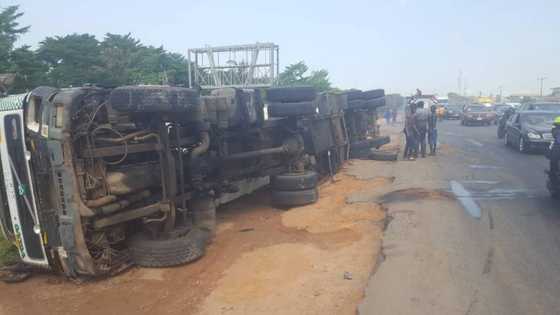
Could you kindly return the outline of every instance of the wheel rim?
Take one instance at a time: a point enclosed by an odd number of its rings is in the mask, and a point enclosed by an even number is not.
[[[519,150],[520,152],[524,152],[525,150],[524,138],[523,140],[522,136],[519,141]]]

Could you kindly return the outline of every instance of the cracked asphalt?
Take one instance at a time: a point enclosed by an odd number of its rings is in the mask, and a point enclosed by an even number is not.
[[[443,121],[439,126],[441,149],[437,156],[411,162],[400,161],[384,171],[387,175],[396,177],[391,190],[402,192],[380,200],[386,208],[391,220],[384,234],[383,245],[384,260],[370,279],[364,299],[359,308],[359,314],[560,314],[560,204],[549,198],[545,185],[544,171],[548,162],[541,154],[522,154],[504,146],[503,141],[497,138],[495,126],[465,127],[454,121]],[[462,198],[475,203],[481,212],[470,211]]]

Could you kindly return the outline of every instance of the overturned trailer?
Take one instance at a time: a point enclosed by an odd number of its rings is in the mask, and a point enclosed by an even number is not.
[[[16,244],[24,263],[45,267],[70,277],[93,277],[113,274],[133,264],[151,267],[173,266],[194,260],[202,256],[216,224],[215,208],[270,183],[272,201],[281,206],[296,206],[314,202],[318,199],[317,185],[321,176],[333,175],[356,148],[380,145],[378,129],[371,121],[377,107],[383,105],[383,90],[340,93],[318,93],[310,87],[271,88],[264,91],[227,88],[212,91],[209,96],[200,96],[196,90],[169,86],[127,86],[110,89],[88,86],[66,89],[39,87],[29,93],[0,99],[0,159],[2,171],[0,222],[4,235]]]

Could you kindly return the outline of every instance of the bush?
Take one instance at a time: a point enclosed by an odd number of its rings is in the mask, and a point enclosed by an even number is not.
[[[14,263],[18,260],[19,256],[16,248],[13,244],[6,240],[0,234],[0,267],[3,266]]]

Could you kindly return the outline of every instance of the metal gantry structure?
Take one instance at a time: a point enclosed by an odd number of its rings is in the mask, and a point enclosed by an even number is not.
[[[191,49],[188,50],[188,57],[189,87],[199,87],[202,89],[213,89],[225,87],[247,88],[264,87],[272,86],[277,81],[279,70],[279,46],[273,43],[256,43],[256,44],[210,47]]]

